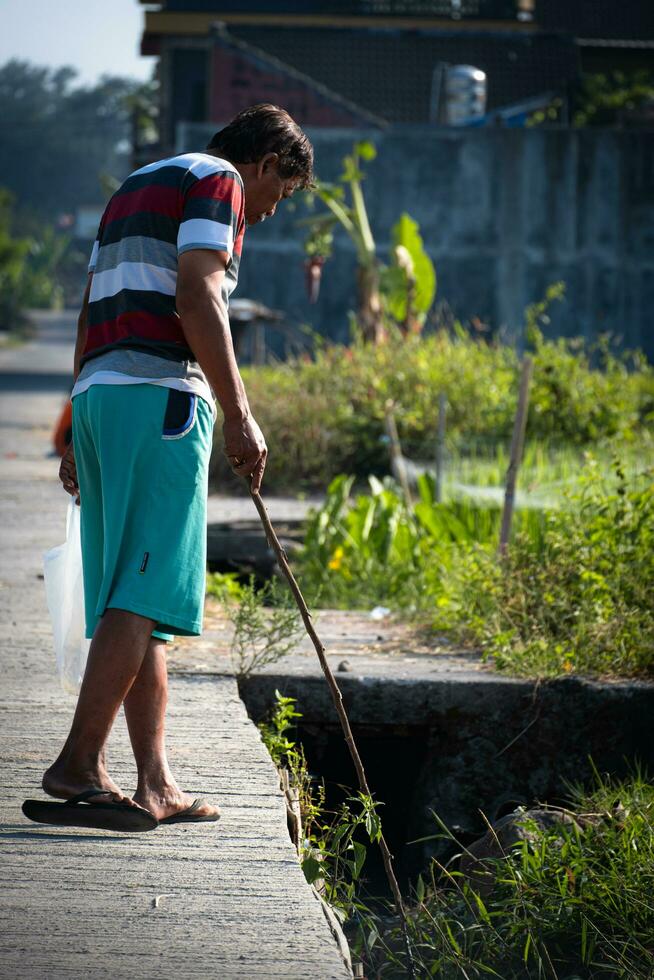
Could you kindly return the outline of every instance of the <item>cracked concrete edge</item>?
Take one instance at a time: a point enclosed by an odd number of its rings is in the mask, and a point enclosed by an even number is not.
[[[353,971],[350,948],[346,937],[336,913],[320,893],[313,882],[309,887],[313,897],[319,901],[321,908],[336,944],[343,963],[350,976],[353,976]],[[272,756],[268,754],[278,776],[280,790],[284,798],[288,817],[289,812],[293,810],[293,802],[299,807],[297,799],[291,800],[288,783],[289,771],[276,765]],[[292,836],[289,831],[289,836],[294,846],[300,864],[299,844],[294,842]],[[298,815],[298,822],[299,833],[302,834],[301,815]],[[285,781],[284,774],[288,777]]]
[[[344,964],[350,976],[354,976],[350,950],[348,942],[338,918],[332,908],[316,889],[315,885],[311,885],[312,894],[320,902],[321,907],[336,943]]]

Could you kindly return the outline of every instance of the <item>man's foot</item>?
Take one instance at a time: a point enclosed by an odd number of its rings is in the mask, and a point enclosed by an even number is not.
[[[217,820],[220,815],[220,810],[203,800],[195,807],[196,799],[181,791],[175,782],[170,780],[160,783],[156,786],[140,784],[133,796],[133,800],[151,813],[160,821],[165,818],[174,816],[193,806],[193,820],[201,821]]]
[[[61,763],[56,763],[45,772],[42,781],[43,790],[49,795],[59,799],[68,800],[89,789],[95,787],[106,790],[106,795],[100,795],[94,798],[94,802],[111,802],[127,804],[138,807],[134,800],[125,794],[101,767],[92,767],[82,770],[74,770]]]

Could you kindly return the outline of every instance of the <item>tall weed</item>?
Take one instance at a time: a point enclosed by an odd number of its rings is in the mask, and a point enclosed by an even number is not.
[[[654,674],[654,608],[650,597],[654,576],[654,488],[649,474],[628,482],[618,462],[614,464],[616,482],[608,487],[592,461],[580,488],[569,495],[569,506],[547,514],[544,532],[538,544],[523,532],[518,532],[502,563],[486,550],[477,547],[454,567],[444,593],[440,581],[430,585],[431,573],[426,576],[425,589],[441,588],[441,601],[433,624],[452,627],[462,636],[481,645],[499,668],[515,673],[543,676],[570,673],[637,676]]]
[[[532,825],[528,840],[522,840],[494,863],[495,888],[484,900],[452,864],[446,868],[433,863],[427,881],[419,880],[412,906],[413,945],[419,962],[419,976],[449,979],[495,977],[504,980],[649,980],[654,974],[654,787],[637,775],[619,784],[602,778],[590,792],[577,789],[571,802],[576,822],[545,832]],[[377,975],[398,980],[407,974],[397,927],[380,933],[368,965],[381,971]],[[359,947],[370,946],[359,936]],[[442,835],[453,839],[445,827]]]

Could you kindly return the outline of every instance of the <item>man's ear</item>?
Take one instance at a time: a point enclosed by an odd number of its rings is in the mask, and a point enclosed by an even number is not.
[[[279,161],[279,155],[273,151],[264,155],[257,163],[257,168],[256,173],[258,178],[260,178],[271,170],[275,168]]]

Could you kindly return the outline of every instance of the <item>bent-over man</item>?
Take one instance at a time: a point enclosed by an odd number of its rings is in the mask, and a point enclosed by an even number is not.
[[[312,181],[313,151],[308,138],[284,110],[266,103],[245,110],[213,137],[206,152],[187,153],[153,163],[132,173],[113,196],[104,212],[91,257],[75,352],[73,402],[73,442],[62,462],[60,474],[65,489],[80,499],[87,636],[93,639],[71,730],[59,756],[42,777],[44,791],[65,803],[25,801],[25,815],[42,822],[129,831],[154,829],[161,822],[217,821],[220,812],[214,804],[187,796],[178,785],[167,763],[164,730],[167,695],[166,642],[175,635],[192,636],[201,634],[205,583],[207,482],[216,397],[222,410],[225,449],[234,471],[260,490],[267,452],[264,437],[252,415],[234,355],[227,312],[229,296],[236,284],[245,228],[273,216],[279,202]],[[105,744],[122,703],[138,771],[137,791],[129,798],[113,780],[105,767]]]

